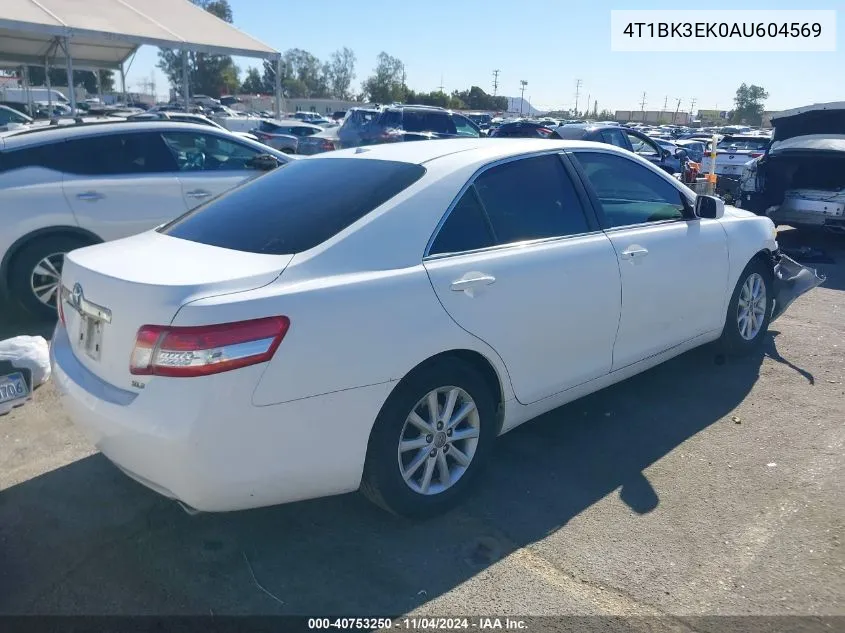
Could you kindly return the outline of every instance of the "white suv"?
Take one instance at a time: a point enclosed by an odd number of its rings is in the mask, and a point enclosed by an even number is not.
[[[158,122],[125,122],[52,127],[0,136],[0,294],[4,303],[12,298],[37,315],[54,315],[56,291],[65,253],[79,247],[132,235],[158,226],[260,174],[293,159],[267,146],[207,126],[162,121]]]

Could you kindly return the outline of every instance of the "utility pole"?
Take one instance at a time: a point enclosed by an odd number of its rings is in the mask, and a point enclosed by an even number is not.
[[[439,87],[438,85],[439,91],[440,93],[444,93],[443,76],[441,73],[441,79]]]
[[[493,71],[493,97],[497,96],[498,81],[498,77],[500,73],[500,69],[497,69]]]
[[[586,115],[590,116],[589,115],[591,98],[591,94],[589,93],[588,93],[587,105],[586,110]]]
[[[580,90],[582,83],[582,79],[576,79],[575,106],[575,116],[578,117],[578,105]]]
[[[691,99],[690,108],[690,117],[692,118],[694,114],[694,108],[697,100],[694,98]]]
[[[666,111],[668,103],[668,95],[667,95],[664,100],[664,104],[663,111]]]
[[[642,117],[642,122],[645,122],[645,112],[646,96],[646,92],[643,92],[642,97],[641,104],[640,102],[641,107]]]
[[[676,121],[677,116],[680,108],[680,106],[682,99],[678,97],[675,113],[673,114],[672,123],[674,124]]]
[[[520,115],[521,117],[523,111],[524,97],[524,92],[528,82],[525,80],[520,80],[521,90],[520,111]]]

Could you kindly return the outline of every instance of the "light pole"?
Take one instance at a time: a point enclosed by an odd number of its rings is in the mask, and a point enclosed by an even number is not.
[[[525,80],[520,80],[521,90],[520,112],[520,116],[521,116],[523,111],[524,97],[524,93],[528,82]]]

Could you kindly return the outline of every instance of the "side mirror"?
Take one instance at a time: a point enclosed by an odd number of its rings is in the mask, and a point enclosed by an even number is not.
[[[675,149],[674,155],[676,158],[681,159],[685,158],[687,155],[687,151],[680,147]]]
[[[251,158],[247,163],[247,167],[261,171],[271,171],[281,165],[280,161],[275,156],[268,154],[263,154]]]
[[[724,201],[717,197],[705,195],[698,195],[695,201],[694,214],[697,218],[706,219],[721,219],[724,215]]]

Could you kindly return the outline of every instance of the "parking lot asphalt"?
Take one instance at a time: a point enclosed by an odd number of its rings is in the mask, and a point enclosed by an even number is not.
[[[721,359],[709,347],[695,350],[632,379],[551,412],[501,438],[484,478],[468,503],[437,519],[413,523],[386,515],[355,494],[246,512],[189,516],[177,506],[124,476],[85,441],[62,412],[51,384],[36,391],[33,401],[0,419],[0,614],[358,614],[364,616],[405,613],[502,615],[557,614],[672,615],[845,615],[845,457],[845,238],[783,232],[782,245],[808,243],[825,249],[831,259],[817,267],[829,277],[826,284],[798,300],[772,327],[762,353],[743,359]],[[0,327],[0,339],[20,333],[49,333],[50,325],[7,319]]]

